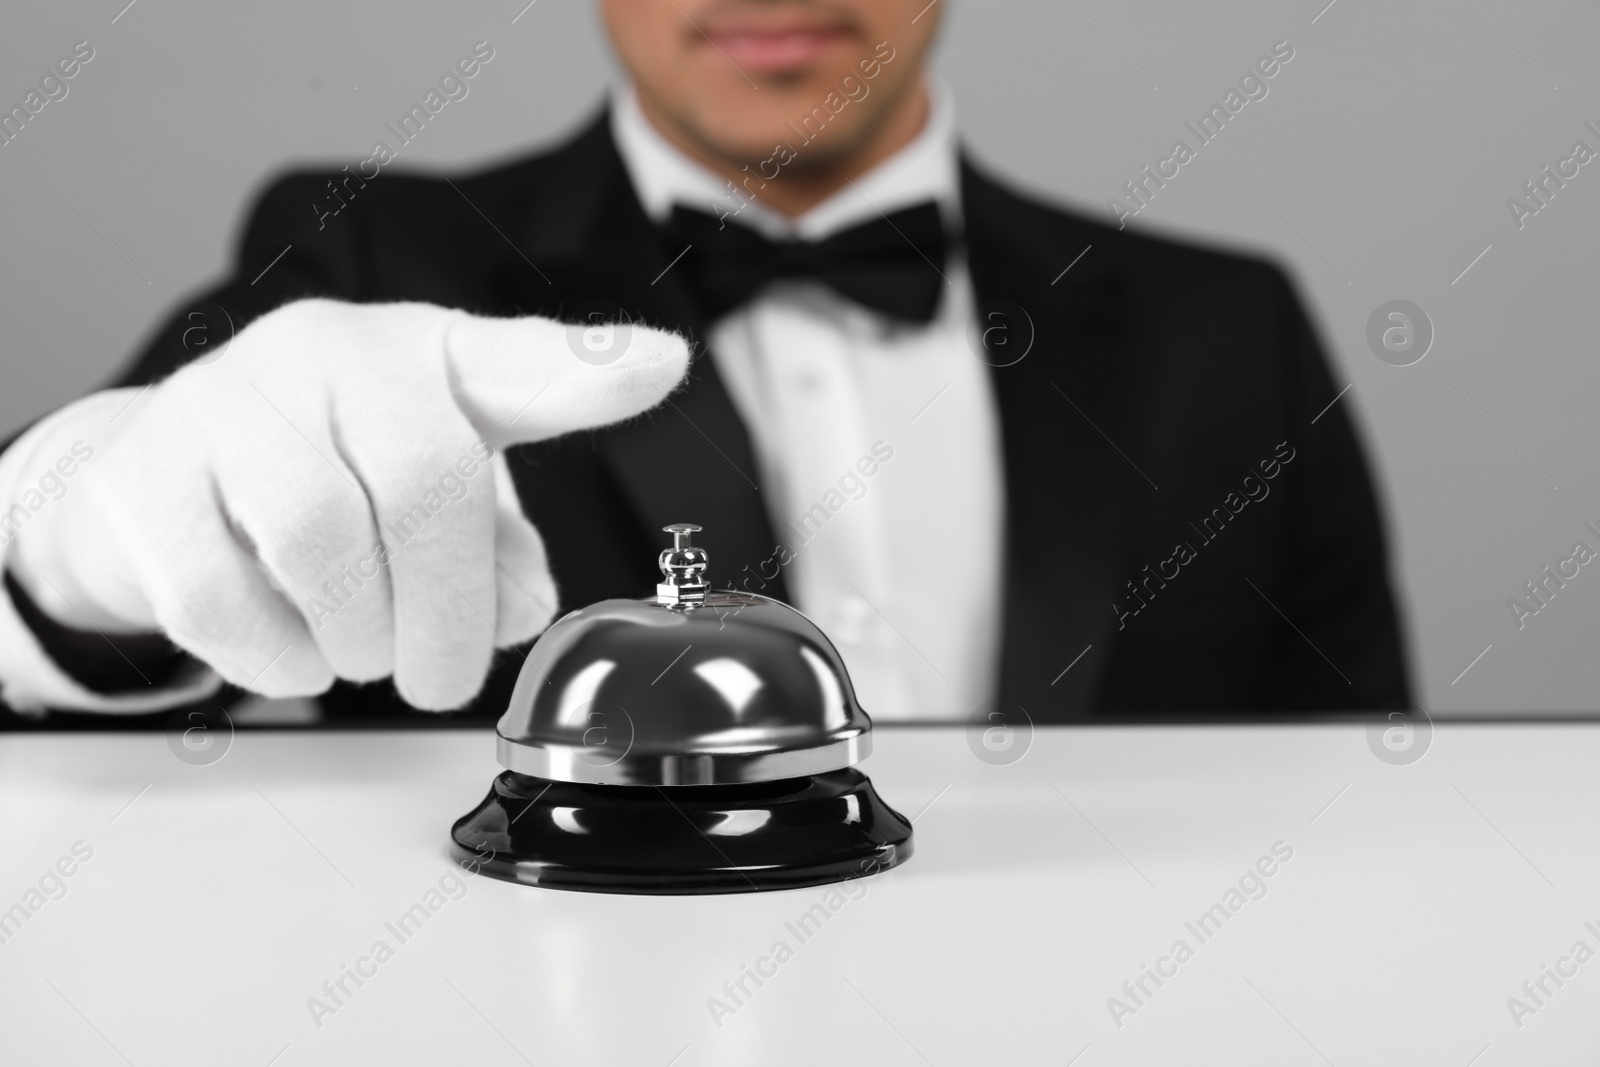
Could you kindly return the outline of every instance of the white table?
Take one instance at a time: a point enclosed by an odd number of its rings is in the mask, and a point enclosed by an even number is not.
[[[1496,1065],[1590,1063],[1600,1048],[1600,960],[1559,962],[1579,938],[1599,952],[1600,852],[1600,725],[1444,725],[1419,763],[1394,767],[1374,757],[1360,725],[1040,729],[1024,759],[1005,767],[979,761],[958,729],[882,728],[866,768],[889,803],[916,819],[916,855],[902,868],[864,881],[803,944],[786,926],[824,898],[825,889],[704,897],[638,897],[551,892],[473,877],[403,944],[385,927],[455,869],[446,856],[448,826],[482,797],[497,769],[488,732],[238,732],[226,757],[209,767],[180,763],[159,733],[0,737],[0,909],[13,905],[79,840],[94,851],[0,948],[0,1063],[114,1065],[486,1064],[1051,1064]],[[1203,944],[1188,927],[1280,840],[1294,855]],[[394,952],[317,1025],[306,1002],[382,938]],[[1181,938],[1194,953],[1116,1025],[1108,1005]],[[794,953],[717,1024],[707,1006],[782,939]],[[1545,964],[1575,971],[1517,1026],[1506,1004]]]

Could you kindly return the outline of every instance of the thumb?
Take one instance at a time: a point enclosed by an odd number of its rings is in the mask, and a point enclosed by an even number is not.
[[[683,378],[689,365],[689,343],[677,333],[627,323],[563,323],[539,317],[493,319],[460,313],[451,320],[445,332],[446,355],[457,402],[485,439],[496,448],[542,440],[582,429],[594,429],[636,416],[660,404]]]

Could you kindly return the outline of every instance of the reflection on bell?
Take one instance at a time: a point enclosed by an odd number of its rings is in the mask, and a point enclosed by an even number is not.
[[[501,773],[483,803],[452,827],[454,857],[494,877],[552,888],[631,893],[722,893],[810,886],[883,871],[910,858],[911,824],[884,803],[855,764],[869,755],[871,722],[858,705],[847,672],[833,645],[811,621],[784,603],[756,595],[708,588],[706,550],[688,543],[700,526],[675,524],[673,547],[661,552],[662,581],[654,598],[607,600],[569,613],[543,634],[530,651],[497,732]]]

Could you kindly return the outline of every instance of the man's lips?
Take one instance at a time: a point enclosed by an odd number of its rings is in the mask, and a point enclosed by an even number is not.
[[[740,69],[756,72],[776,72],[808,66],[849,36],[843,29],[827,27],[777,30],[713,29],[708,33],[709,41]]]

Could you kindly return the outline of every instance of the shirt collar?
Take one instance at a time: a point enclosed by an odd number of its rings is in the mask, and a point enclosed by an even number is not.
[[[675,203],[738,220],[773,239],[798,237],[813,241],[883,214],[932,199],[938,205],[948,228],[959,229],[960,207],[955,122],[949,92],[937,82],[929,82],[930,114],[917,138],[866,174],[792,221],[758,203],[739,198],[726,180],[680,152],[647,119],[631,84],[613,95],[610,111],[611,132],[636,193],[647,214],[657,222],[665,221]],[[798,137],[786,142],[799,157],[807,150]]]

